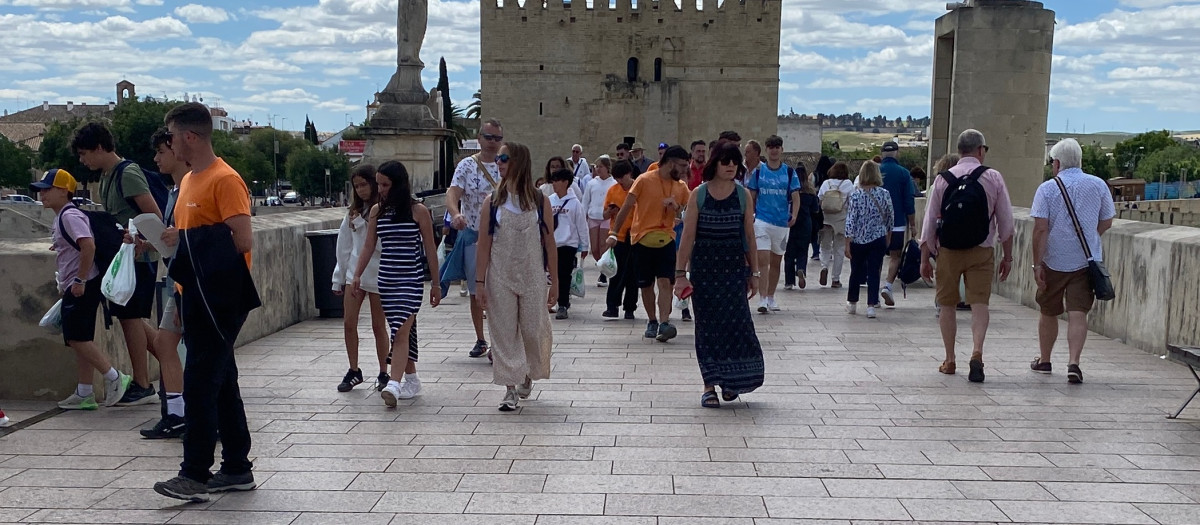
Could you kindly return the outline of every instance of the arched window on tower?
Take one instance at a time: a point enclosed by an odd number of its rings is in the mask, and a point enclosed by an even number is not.
[[[630,82],[636,82],[638,79],[638,70],[639,63],[637,57],[630,57],[627,62],[627,80]]]
[[[656,58],[654,65],[654,81],[659,83],[662,79],[662,74],[663,62],[662,58]]]

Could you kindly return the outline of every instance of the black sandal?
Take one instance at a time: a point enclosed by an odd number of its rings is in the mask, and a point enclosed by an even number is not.
[[[720,402],[717,395],[716,391],[707,391],[702,394],[701,401],[701,406],[705,408],[720,408]]]
[[[739,396],[739,394],[730,391],[722,388],[721,394],[721,398],[726,402],[731,402],[737,400]]]

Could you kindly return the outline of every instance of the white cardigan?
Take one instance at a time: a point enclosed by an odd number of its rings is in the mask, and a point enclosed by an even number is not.
[[[367,237],[368,221],[361,216],[355,216],[352,221],[348,214],[343,220],[340,227],[337,242],[337,262],[332,277],[332,287],[333,291],[339,291],[352,282],[359,259],[359,255]],[[382,248],[377,238],[377,244],[370,262],[360,278],[360,285],[363,290],[372,293],[379,293],[378,286],[378,272]]]

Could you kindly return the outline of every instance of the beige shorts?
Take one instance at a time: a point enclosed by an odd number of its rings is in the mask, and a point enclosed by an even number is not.
[[[992,279],[995,272],[994,251],[992,247],[975,247],[963,250],[940,249],[937,255],[935,277],[937,285],[936,298],[937,304],[952,307],[963,301],[971,305],[989,305],[992,288]],[[958,284],[961,278],[965,283],[966,299],[960,297]]]
[[[756,219],[754,223],[754,228],[756,240],[756,246],[759,251],[765,251],[769,250],[772,254],[779,255],[784,255],[786,252],[786,247],[790,229],[786,227],[776,226]]]

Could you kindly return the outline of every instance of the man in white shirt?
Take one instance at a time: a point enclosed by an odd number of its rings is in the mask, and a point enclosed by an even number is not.
[[[574,180],[573,184],[578,190],[578,194],[582,195],[592,177],[592,171],[587,159],[583,157],[583,150],[581,144],[573,144],[570,159],[573,166],[572,168]]]
[[[1087,317],[1095,298],[1090,282],[1087,257],[1061,188],[1065,187],[1093,260],[1103,261],[1101,235],[1112,226],[1115,209],[1111,194],[1104,180],[1081,171],[1082,149],[1076,140],[1068,138],[1055,145],[1050,153],[1056,178],[1039,185],[1030,214],[1035,220],[1033,243],[1033,270],[1038,289],[1036,297],[1041,313],[1038,326],[1040,354],[1031,364],[1031,371],[1048,374],[1052,371],[1050,357],[1059,332],[1058,318],[1065,310],[1068,315],[1068,336],[1069,358],[1067,369],[1068,382],[1075,384],[1084,382],[1078,362],[1087,336]]]

